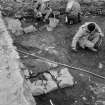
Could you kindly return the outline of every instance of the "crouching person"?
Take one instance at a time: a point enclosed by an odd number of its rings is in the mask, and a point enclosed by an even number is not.
[[[46,21],[49,17],[52,12],[52,10],[49,5],[50,0],[39,0],[36,5],[37,5],[38,16],[39,14],[40,16],[43,20],[44,21]]]
[[[66,8],[66,17],[65,22],[69,24],[76,24],[81,21],[80,16],[81,12],[81,8],[79,2],[78,2],[75,0],[68,0],[68,2]]]
[[[75,36],[73,37],[72,44],[71,46],[74,51],[77,51],[77,45],[80,45],[78,46],[84,49],[87,47],[88,48],[91,50],[96,52],[98,48],[99,47],[101,42],[102,42],[102,37],[104,37],[104,35],[101,30],[99,26],[94,22],[86,22],[85,24],[81,26]]]

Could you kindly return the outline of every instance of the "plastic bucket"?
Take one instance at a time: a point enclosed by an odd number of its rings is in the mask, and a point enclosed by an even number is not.
[[[59,21],[58,19],[54,18],[49,18],[50,21],[49,24],[50,27],[54,28],[58,25]]]

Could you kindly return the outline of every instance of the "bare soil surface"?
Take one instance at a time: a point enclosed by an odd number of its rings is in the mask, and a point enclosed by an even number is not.
[[[86,50],[80,49],[79,48],[77,53],[76,53],[71,50],[71,42],[74,35],[78,29],[81,24],[88,21],[93,21],[97,23],[101,27],[103,32],[105,33],[105,17],[95,16],[85,16],[82,21],[81,23],[74,25],[66,25],[61,23],[51,32],[49,32],[45,29],[43,29],[39,32],[31,33],[26,35],[20,36],[17,37],[14,42],[17,47],[17,49],[31,53],[34,53],[38,55],[46,58],[51,60],[63,63],[87,70],[95,73],[105,77],[105,38],[103,39],[103,43],[101,47],[98,52],[92,52],[87,49]],[[51,99],[54,105],[91,105],[95,105],[95,103],[98,99],[98,95],[93,92],[90,87],[96,87],[95,84],[98,83],[103,84],[105,83],[105,79],[102,79],[94,76],[90,74],[69,68],[71,74],[73,75],[75,83],[74,86],[68,88],[60,89],[57,90],[49,93],[45,95],[37,96],[35,98],[37,105],[51,105],[50,100]],[[25,55],[19,52],[21,57],[22,62],[23,62],[28,69],[37,74],[38,72],[42,72],[48,70],[49,70],[47,66],[43,62],[39,61],[36,60],[38,59],[37,57],[35,58],[28,55]],[[99,67],[99,63],[103,63],[103,66],[100,70]],[[105,91],[104,90],[102,97],[105,103],[105,99],[103,95],[105,95]]]

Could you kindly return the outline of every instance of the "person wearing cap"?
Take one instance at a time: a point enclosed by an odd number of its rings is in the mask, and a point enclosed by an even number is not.
[[[104,35],[102,32],[101,28],[94,22],[87,22],[81,26],[78,31],[73,38],[71,48],[72,46],[72,50],[77,51],[77,46],[78,44],[81,48],[85,49],[86,47],[93,51],[97,51],[97,48],[94,47],[98,47],[96,45],[101,43],[102,40],[101,40]]]
[[[76,24],[81,21],[80,16],[81,12],[81,8],[79,2],[75,0],[68,0],[66,8],[66,12],[65,10],[66,14],[65,22],[69,24]]]
[[[37,6],[37,10],[39,14],[38,15],[40,14],[40,16],[44,17],[44,21],[46,21],[51,13],[52,11],[52,10],[49,6],[49,1],[51,0],[38,0],[36,4]]]

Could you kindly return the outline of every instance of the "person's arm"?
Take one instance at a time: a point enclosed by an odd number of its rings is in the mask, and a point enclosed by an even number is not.
[[[91,42],[95,44],[98,42],[99,38],[99,33],[96,33],[94,38]]]
[[[71,47],[72,47],[73,50],[76,50],[77,44],[79,40],[80,37],[83,36],[84,31],[83,30],[81,26],[80,28],[73,38]]]
[[[50,7],[48,11],[47,9],[47,12],[45,16],[44,20],[48,19],[49,15],[51,14],[52,10]]]
[[[96,24],[96,28],[102,37],[104,37],[104,35],[100,27]]]

